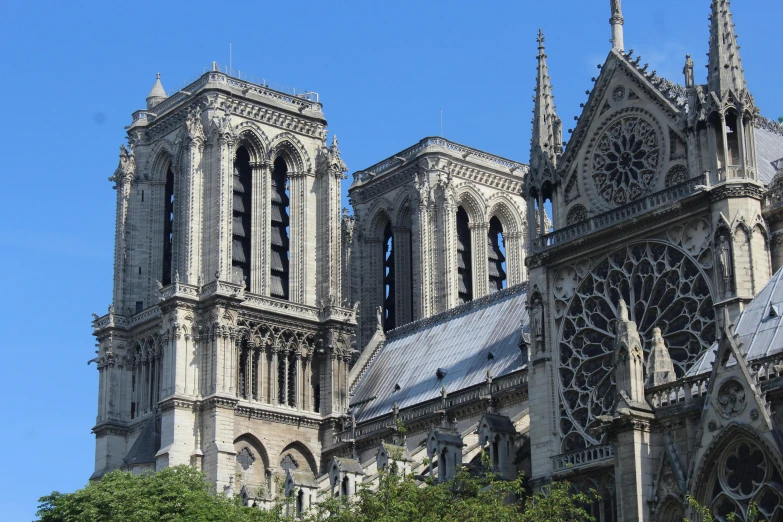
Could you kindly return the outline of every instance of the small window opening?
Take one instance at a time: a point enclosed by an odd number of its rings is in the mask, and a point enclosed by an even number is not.
[[[169,166],[166,174],[164,208],[163,257],[162,263],[163,267],[162,279],[161,280],[164,286],[171,284],[172,278],[172,260],[173,238],[174,208],[175,197],[174,192],[174,175],[171,166]]]
[[[488,254],[489,276],[489,289],[491,293],[507,287],[506,262],[505,249],[502,224],[496,216],[490,220],[488,234]]]
[[[466,211],[462,207],[458,207],[456,218],[457,240],[458,276],[458,299],[461,304],[469,301],[473,299],[472,288],[472,256],[471,233],[469,226],[469,219]]]
[[[287,165],[283,157],[279,157],[274,161],[272,174],[271,215],[271,276],[270,281],[271,287],[270,292],[273,297],[289,299],[289,234],[290,230],[289,205],[289,192],[287,188]]]
[[[383,253],[384,278],[383,282],[384,286],[384,331],[388,331],[392,329],[396,326],[395,301],[395,275],[394,252],[394,243],[391,222],[387,222],[386,226],[384,230]]]
[[[243,284],[249,290],[251,272],[250,271],[251,239],[250,228],[252,193],[252,171],[249,153],[245,147],[240,147],[237,151],[234,163],[233,186],[232,259],[232,278],[234,283]]]

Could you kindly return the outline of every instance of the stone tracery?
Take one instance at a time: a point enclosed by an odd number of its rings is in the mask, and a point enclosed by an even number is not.
[[[598,194],[606,202],[613,205],[623,205],[632,201],[651,191],[662,162],[661,140],[655,128],[645,119],[635,115],[623,117],[612,124],[603,132],[598,140],[589,163],[593,183]]]
[[[560,433],[563,438],[563,452],[602,442],[588,433],[588,426],[599,416],[611,413],[615,398],[612,366],[616,304],[622,298],[629,304],[631,317],[637,324],[643,339],[650,339],[653,327],[660,326],[678,375],[682,375],[690,365],[714,340],[714,313],[710,288],[704,273],[695,261],[678,248],[664,243],[646,242],[622,248],[596,264],[577,285],[580,269],[561,269],[555,285],[555,295],[560,303],[559,314],[563,316],[559,346],[559,372],[561,403]]]

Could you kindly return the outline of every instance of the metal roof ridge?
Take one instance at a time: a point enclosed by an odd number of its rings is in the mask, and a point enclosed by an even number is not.
[[[467,314],[476,310],[525,292],[528,286],[527,281],[517,284],[445,310],[439,313],[401,326],[386,333],[386,342],[396,339],[421,330]]]

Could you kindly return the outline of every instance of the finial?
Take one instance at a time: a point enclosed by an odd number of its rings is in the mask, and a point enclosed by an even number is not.
[[[614,49],[621,52],[624,50],[624,39],[623,30],[624,20],[622,13],[621,0],[610,0],[611,13],[610,24],[612,28],[612,37],[611,42]]]
[[[629,321],[629,316],[627,306],[625,301],[621,298],[618,303],[618,307],[619,319],[624,322]]]

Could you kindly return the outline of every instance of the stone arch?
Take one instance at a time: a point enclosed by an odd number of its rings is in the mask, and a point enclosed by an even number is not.
[[[498,194],[490,198],[490,205],[485,218],[488,223],[492,217],[498,217],[503,227],[504,233],[506,234],[519,232],[523,230],[523,222],[521,213],[513,202],[504,195]]]
[[[311,161],[306,149],[299,139],[289,132],[285,132],[276,136],[268,146],[267,159],[271,164],[279,157],[283,157],[287,164],[289,175],[292,173],[308,173],[312,172]]]
[[[375,204],[368,215],[368,218],[365,225],[364,236],[367,239],[375,239],[382,240],[383,236],[384,228],[387,222],[392,222],[391,212],[384,203],[386,202],[382,200]]]
[[[392,208],[392,214],[391,218],[393,226],[411,226],[411,220],[412,206],[417,200],[417,193],[414,189],[409,187],[400,191],[395,198],[391,208]]]
[[[154,181],[165,181],[166,174],[166,170],[170,165],[174,171],[176,178],[176,171],[175,158],[177,158],[177,152],[172,144],[165,139],[157,141],[150,151],[148,157],[143,173],[145,180]]]
[[[280,468],[280,462],[284,459],[286,455],[290,454],[296,463],[299,471],[309,471],[315,475],[318,473],[318,467],[313,452],[308,445],[300,440],[294,440],[286,443],[280,452],[275,467]],[[305,466],[310,469],[304,469]]]
[[[734,497],[726,492],[718,474],[730,469],[726,464],[726,457],[743,444],[747,444],[752,453],[747,457],[752,460],[756,450],[760,451],[764,459],[765,464],[771,468],[766,470],[764,481],[772,479],[779,484],[781,480],[781,473],[783,466],[780,453],[767,442],[760,432],[751,426],[733,421],[712,440],[699,461],[695,463],[698,471],[691,476],[690,492],[698,501],[712,510],[717,508],[722,496],[726,497],[741,509],[746,509],[750,501],[757,501],[765,490],[765,485],[758,486],[754,491]],[[783,512],[783,492],[778,484],[776,493],[779,497],[779,510],[775,511],[779,517]],[[745,519],[742,513],[739,519]],[[717,489],[723,490],[716,494]]]
[[[234,153],[243,145],[249,153],[251,162],[261,162],[268,158],[270,147],[270,141],[262,129],[255,122],[247,121],[243,121],[236,127],[237,137],[234,149]]]
[[[457,205],[463,207],[468,215],[470,223],[479,223],[486,220],[486,213],[487,205],[486,198],[475,188],[466,184],[464,184],[456,189]]]
[[[270,469],[270,460],[265,445],[256,437],[249,433],[245,433],[234,439],[234,449],[236,453],[235,472],[241,482],[241,486],[245,487],[250,495],[254,497],[268,497],[271,492],[272,483]]]

